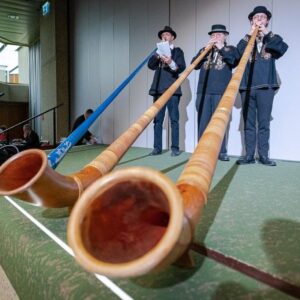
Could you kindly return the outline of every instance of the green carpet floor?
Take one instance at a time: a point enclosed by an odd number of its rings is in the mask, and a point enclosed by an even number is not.
[[[244,264],[263,271],[300,289],[300,163],[295,162],[277,161],[278,167],[266,167],[262,165],[237,166],[235,162],[236,158],[231,158],[231,162],[218,162],[206,208],[197,229],[195,242],[215,250]],[[73,258],[2,197],[0,201],[0,262],[21,300],[22,299],[117,299],[117,296],[91,274],[86,272],[75,262]],[[133,299],[294,299],[286,293],[262,282],[259,278],[252,277],[191,250],[197,266],[189,270],[171,266],[162,273],[148,275],[133,279],[111,280]],[[131,148],[126,154],[116,168],[123,168],[129,166],[145,166],[160,170],[175,182],[189,158],[190,153],[183,153],[177,157],[171,157],[169,151],[154,157],[148,155],[151,149]],[[51,209],[36,207],[15,199],[16,203],[62,240],[66,242],[66,227],[68,219],[67,209]],[[56,170],[60,173],[67,174],[77,171],[94,158],[103,150],[104,146],[95,147],[75,147],[66,157]]]

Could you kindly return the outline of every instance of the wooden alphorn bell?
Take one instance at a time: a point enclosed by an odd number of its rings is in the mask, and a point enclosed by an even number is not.
[[[114,167],[147,126],[167,102],[186,78],[211,49],[210,45],[180,76],[150,107],[138,120],[105,150],[81,170],[71,175],[62,175],[55,171],[49,166],[46,154],[42,151],[37,149],[33,149],[22,152],[12,157],[0,167],[0,195],[13,196],[17,198],[36,205],[55,208],[66,207],[72,207],[82,193],[92,182],[106,174]]]
[[[83,194],[74,207],[69,220],[67,233],[68,241],[74,252],[76,260],[88,271],[111,277],[133,277],[159,270],[177,261],[190,266],[192,262],[188,254],[189,248],[193,240],[194,232],[197,225],[207,198],[222,141],[229,121],[231,112],[246,65],[254,45],[258,27],[252,35],[236,70],[213,116],[189,161],[175,184],[162,173],[148,168],[135,167],[114,171],[93,183]]]

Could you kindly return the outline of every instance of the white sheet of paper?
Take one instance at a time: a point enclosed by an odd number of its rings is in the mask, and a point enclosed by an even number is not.
[[[157,43],[157,52],[160,56],[163,55],[168,56],[166,57],[171,57],[171,51],[170,46],[168,41],[165,41]]]

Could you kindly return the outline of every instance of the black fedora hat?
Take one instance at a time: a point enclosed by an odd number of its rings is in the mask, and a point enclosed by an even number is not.
[[[258,13],[263,13],[267,16],[268,20],[270,20],[272,16],[271,12],[267,10],[268,9],[264,6],[258,6],[254,8],[252,12],[248,15],[248,19],[251,20],[252,20],[253,16]]]
[[[230,33],[226,30],[226,26],[224,25],[218,24],[214,24],[216,25],[212,25],[210,33],[209,31],[208,34],[211,35],[212,33],[219,32],[227,34],[228,34]]]
[[[175,40],[177,36],[177,35],[175,31],[169,26],[165,26],[164,29],[163,29],[158,32],[158,36],[161,40],[162,39],[161,37],[164,32],[168,32],[172,34],[174,37]]]

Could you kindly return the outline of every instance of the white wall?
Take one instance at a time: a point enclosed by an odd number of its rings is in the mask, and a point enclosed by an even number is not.
[[[126,0],[75,0],[72,8],[71,37],[72,61],[71,80],[72,121],[88,107],[96,108],[136,67],[150,52],[155,46],[158,31],[169,23],[177,33],[176,45],[184,49],[187,66],[200,47],[206,44],[209,38],[207,33],[213,23],[223,23],[230,32],[229,43],[235,45],[250,29],[247,17],[256,5],[266,5],[273,14],[270,27],[274,32],[280,34],[289,45],[288,51],[276,64],[282,83],[281,87],[275,98],[271,125],[270,156],[274,158],[300,161],[300,142],[294,133],[299,131],[298,113],[300,105],[297,96],[298,71],[300,62],[297,58],[297,51],[300,47],[300,42],[297,38],[297,30],[300,26],[300,19],[297,14],[300,9],[300,2],[296,0],[287,0],[283,2],[279,0],[244,1],[236,0],[156,0],[150,1]],[[111,143],[139,117],[152,104],[152,98],[147,94],[153,77],[153,71],[144,68],[90,129],[106,143]],[[198,72],[193,72],[182,86],[183,94],[180,105],[180,148],[191,153],[197,143],[196,122],[197,118],[194,106],[198,76]],[[228,153],[234,155],[242,155],[243,145],[240,98],[238,98],[234,107],[229,132]],[[151,123],[134,145],[153,148],[153,127]],[[168,147],[168,127],[165,121],[164,138],[164,147]]]

